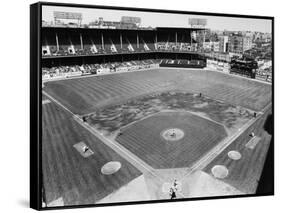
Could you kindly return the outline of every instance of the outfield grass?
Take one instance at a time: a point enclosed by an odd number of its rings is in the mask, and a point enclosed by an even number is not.
[[[87,114],[96,110],[96,108],[124,101],[137,96],[158,91],[171,90],[183,90],[192,93],[201,93],[213,99],[221,100],[227,103],[244,107],[255,110],[262,110],[271,100],[271,85],[269,85],[247,79],[224,74],[217,72],[197,70],[188,70],[164,69],[160,69],[137,72],[106,75],[97,78],[96,76],[83,78],[49,82],[45,83],[44,90],[54,97],[76,114]]]
[[[222,140],[226,135],[224,127],[211,121],[189,113],[183,112],[166,112],[164,113],[160,113],[133,124],[124,129],[122,135],[117,136],[116,141],[132,152],[151,166],[158,169],[167,168],[174,168],[189,167],[203,156],[208,151]],[[173,142],[164,140],[160,135],[163,130],[168,128],[178,128],[184,131],[185,135],[182,139]]]
[[[47,203],[62,197],[65,205],[73,205],[92,204],[128,183],[142,173],[129,163],[87,131],[74,121],[71,115],[53,103],[43,104],[42,121],[43,126],[42,145],[42,156],[43,178]],[[110,161],[120,161],[122,165],[121,169],[117,173],[108,176],[102,175],[100,170],[103,165]],[[75,144],[82,141],[94,151],[94,155],[88,158],[83,158],[73,146]]]
[[[257,188],[258,183],[262,171],[269,146],[271,140],[271,136],[264,130],[264,126],[268,115],[271,114],[271,109],[270,109],[260,118],[234,141],[234,142],[211,162],[204,170],[206,172],[212,175],[211,170],[214,165],[223,165],[227,167],[229,171],[229,175],[221,181],[223,181],[235,187],[239,190],[246,193],[250,194],[254,194]],[[261,138],[259,142],[254,149],[250,149],[244,146],[252,137],[249,136],[252,131],[257,136]],[[235,161],[230,159],[227,154],[230,150],[235,150],[240,152],[243,157],[239,160]]]

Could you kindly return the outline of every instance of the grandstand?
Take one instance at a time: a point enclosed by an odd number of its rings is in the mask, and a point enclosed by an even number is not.
[[[75,29],[71,28],[66,28],[44,27],[43,32],[44,37],[42,46],[43,50],[48,49],[53,49],[50,52],[42,51],[43,58],[46,57],[82,55],[107,54],[147,52],[175,51],[182,52],[197,52],[197,42],[192,38],[191,34],[202,29],[186,28],[167,28],[145,29],[100,29],[90,28],[92,29],[82,28]],[[76,51],[67,51],[70,49],[74,49]],[[92,49],[92,51],[88,51]]]
[[[213,52],[206,52],[202,51],[202,36],[193,36],[197,34],[201,35],[204,29],[200,28],[166,28],[162,27],[149,29],[133,28],[122,29],[78,28],[55,27],[43,26],[42,51],[42,62],[44,69],[44,76],[47,72],[48,68],[69,65],[74,65],[74,67],[84,66],[84,64],[91,64],[86,71],[79,69],[73,72],[65,71],[69,73],[68,78],[73,73],[75,75],[96,74],[105,73],[102,71],[96,71],[100,68],[105,69],[108,73],[108,68],[116,71],[114,68],[125,64],[130,61],[158,60],[159,63],[162,59],[167,59],[175,62],[171,63],[165,63],[165,66],[172,67],[178,66],[194,68],[202,68],[206,67],[212,70],[222,71],[228,73],[241,75],[245,77],[255,78],[263,81],[272,82],[272,75],[271,66],[260,65],[265,60],[260,50],[253,49],[246,52],[242,58],[231,58],[229,54]],[[154,63],[153,67],[164,64]],[[128,66],[124,65],[120,70],[124,70]],[[58,76],[53,71],[51,76]],[[257,59],[260,66],[255,65]],[[252,58],[254,54],[257,58]]]

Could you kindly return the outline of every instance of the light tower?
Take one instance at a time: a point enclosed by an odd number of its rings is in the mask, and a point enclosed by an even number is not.
[[[198,29],[198,28],[203,30],[203,37],[202,46],[205,41],[206,31],[207,19],[203,18],[190,18],[189,17],[188,22],[191,28]],[[193,36],[193,32],[192,30],[190,35],[191,39],[191,44],[192,42],[192,38],[194,35]]]

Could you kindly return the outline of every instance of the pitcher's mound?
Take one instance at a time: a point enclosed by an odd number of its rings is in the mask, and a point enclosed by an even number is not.
[[[117,161],[113,161],[106,163],[101,169],[101,173],[105,175],[110,175],[116,173],[121,167],[121,163]]]
[[[162,138],[168,141],[177,141],[183,138],[184,136],[184,131],[178,128],[171,128],[163,130],[160,134]]]
[[[212,171],[211,169],[213,176],[214,174],[214,177],[221,179],[223,179],[227,177],[228,175],[228,170],[225,166],[221,165],[215,165],[212,169]]]

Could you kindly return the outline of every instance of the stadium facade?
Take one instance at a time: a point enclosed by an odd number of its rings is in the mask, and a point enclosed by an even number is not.
[[[198,68],[210,67],[215,66],[218,70],[230,73],[234,73],[255,79],[256,66],[252,63],[248,63],[245,59],[231,60],[228,53],[211,53],[204,51],[204,40],[205,28],[169,28],[165,27],[153,28],[113,29],[57,27],[42,27],[42,54],[43,80],[55,78],[67,77],[79,75],[98,74],[147,68],[158,66],[175,67]],[[247,69],[244,69],[245,65],[247,63]]]

